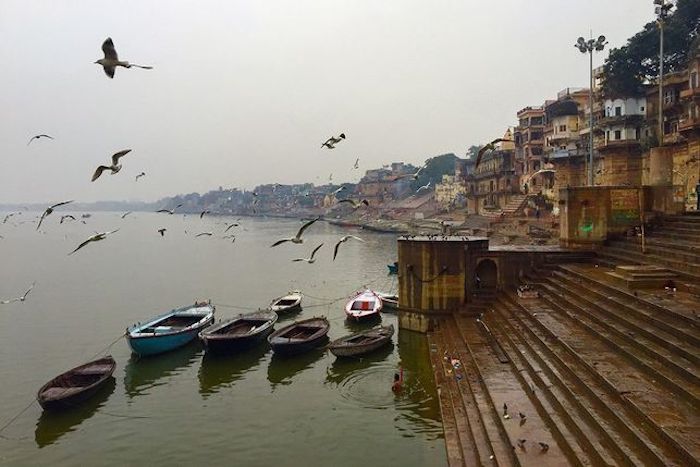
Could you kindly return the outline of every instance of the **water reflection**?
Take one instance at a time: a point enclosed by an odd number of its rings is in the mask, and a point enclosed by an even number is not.
[[[78,426],[95,414],[99,408],[103,406],[107,400],[114,391],[116,387],[116,381],[114,377],[111,377],[95,395],[84,402],[72,408],[61,411],[43,411],[37,422],[35,432],[35,441],[38,447],[41,448],[52,444],[59,440],[65,434],[76,430]]]
[[[293,377],[297,374],[310,367],[317,361],[321,359],[327,352],[324,348],[319,348],[297,355],[285,355],[273,354],[268,366],[267,379],[271,383],[273,391],[277,384],[287,385],[291,383]]]
[[[125,368],[124,384],[126,393],[130,398],[149,393],[154,388],[167,383],[164,379],[168,376],[179,373],[190,365],[203,352],[198,341],[176,350],[164,354],[141,358],[132,354]]]
[[[408,421],[408,428],[397,423],[396,428],[408,437],[412,437],[417,433],[423,433],[434,439],[443,437],[441,418],[438,398],[434,396],[436,391],[432,370],[430,363],[428,345],[424,335],[414,332],[400,329],[398,335],[398,341],[400,364],[404,369],[404,385],[400,394],[396,396],[405,410],[401,411],[396,421]]]
[[[205,398],[212,394],[219,392],[221,389],[230,388],[234,382],[240,379],[247,373],[256,369],[259,365],[269,350],[269,346],[265,343],[243,351],[234,355],[227,355],[205,354],[202,361],[198,374],[199,384],[199,392]]]

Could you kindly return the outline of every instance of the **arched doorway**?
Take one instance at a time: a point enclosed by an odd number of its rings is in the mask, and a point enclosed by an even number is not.
[[[496,263],[490,259],[483,259],[478,264],[476,268],[475,275],[476,275],[475,280],[479,285],[479,290],[485,290],[492,291],[496,290],[498,283],[498,272]],[[478,282],[476,279],[478,277]]]

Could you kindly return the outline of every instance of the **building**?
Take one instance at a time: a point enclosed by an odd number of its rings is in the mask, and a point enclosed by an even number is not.
[[[485,153],[479,165],[471,175],[467,176],[467,209],[469,214],[482,214],[499,210],[506,205],[513,195],[520,194],[519,183],[519,176],[516,172],[515,163],[515,142],[505,142],[499,144],[496,149]],[[503,137],[512,141],[512,134],[509,129]]]
[[[516,164],[515,168],[517,173],[521,175],[519,186],[523,187],[529,177],[539,169],[543,162],[544,146],[544,110],[543,106],[531,106],[524,108],[517,112],[518,124],[514,132],[515,156]]]

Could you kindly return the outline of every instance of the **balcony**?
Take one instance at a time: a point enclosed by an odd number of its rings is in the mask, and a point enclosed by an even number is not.
[[[700,117],[696,117],[694,118],[690,116],[686,115],[680,119],[678,127],[678,132],[686,132],[698,129],[700,129]]]
[[[600,152],[617,151],[636,151],[640,149],[640,141],[632,139],[608,140],[604,138],[596,138],[594,141],[594,148]]]
[[[700,96],[700,87],[695,87],[693,88],[685,89],[680,92],[680,98],[683,99],[690,99],[699,98]]]
[[[617,125],[640,125],[644,119],[644,115],[615,115],[602,118],[595,123],[596,128]]]

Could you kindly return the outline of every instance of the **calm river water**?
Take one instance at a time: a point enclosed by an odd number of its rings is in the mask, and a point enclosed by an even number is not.
[[[344,298],[365,285],[384,291],[396,288],[396,280],[387,275],[386,264],[396,260],[395,236],[345,230],[319,222],[306,231],[304,245],[286,244],[270,249],[273,240],[293,235],[301,224],[293,220],[243,218],[229,233],[237,233],[236,243],[221,238],[228,218],[134,213],[122,220],[119,213],[96,213],[86,220],[59,224],[59,211],[47,218],[38,233],[33,223],[11,224],[32,219],[39,213],[26,213],[0,225],[0,298],[17,297],[35,280],[36,286],[25,302],[0,306],[0,427],[28,407],[0,436],[0,465],[225,465],[272,466],[445,465],[445,452],[439,412],[424,336],[404,331],[395,334],[393,347],[364,359],[342,362],[323,350],[281,361],[264,346],[231,358],[209,359],[197,343],[170,354],[139,360],[132,357],[124,339],[118,339],[128,325],[198,299],[212,299],[219,319],[266,306],[272,298],[298,288],[308,295],[297,318],[325,315],[331,320],[330,338],[337,338],[355,329],[343,320]],[[117,361],[115,383],[79,410],[57,415],[44,414],[34,399],[37,389],[56,374],[103,354],[107,350]],[[67,257],[68,253],[92,233],[116,229],[120,231]],[[395,397],[389,387],[398,365],[404,366],[406,382],[403,394]],[[333,246],[340,236],[350,233],[362,236],[367,243],[349,241],[341,246],[336,262],[332,261]],[[324,243],[315,264],[290,262],[294,257],[307,257],[317,244]],[[396,323],[395,315],[383,314],[383,323]],[[213,232],[215,236],[194,238],[199,232]],[[164,239],[157,232],[158,228],[167,228]]]

